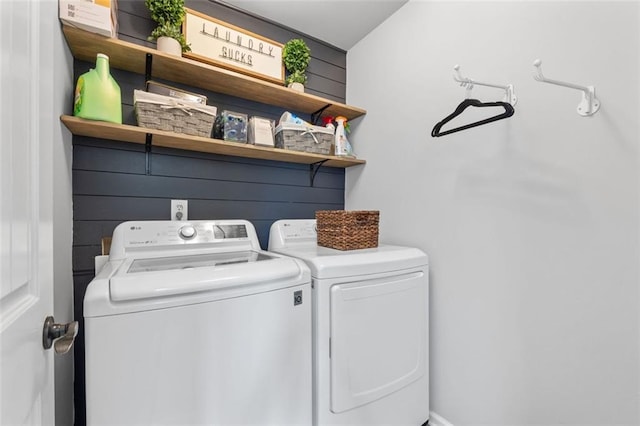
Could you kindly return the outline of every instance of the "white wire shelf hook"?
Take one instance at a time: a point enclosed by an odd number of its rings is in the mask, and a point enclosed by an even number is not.
[[[508,103],[514,106],[517,102],[517,98],[514,92],[514,88],[512,84],[504,85],[499,85],[480,82],[476,80],[469,78],[463,77],[460,72],[460,66],[457,64],[453,67],[454,71],[454,80],[467,89],[467,94],[469,94],[474,85],[486,86],[500,89],[505,90],[505,95],[503,101]]]
[[[541,59],[536,59],[533,64],[536,69],[534,74],[534,78],[536,81],[548,83],[570,88],[582,91],[582,99],[577,108],[577,113],[582,116],[590,116],[596,113],[600,107],[600,103],[595,94],[595,86],[583,86],[579,85],[546,78],[542,73],[541,67],[542,63]]]

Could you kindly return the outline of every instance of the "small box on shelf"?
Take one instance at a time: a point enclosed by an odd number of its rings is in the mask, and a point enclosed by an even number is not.
[[[146,81],[146,90],[149,92],[165,96],[181,99],[186,101],[195,102],[203,105],[207,105],[207,97],[203,95],[191,92],[164,84],[160,83],[150,80]]]
[[[105,36],[110,37],[117,37],[117,0],[59,0],[59,17],[61,21],[68,25]]]
[[[216,118],[214,128],[214,138],[222,139],[226,141],[245,143],[247,143],[248,114],[245,114],[227,110],[223,110],[221,114]]]
[[[274,120],[255,116],[249,118],[248,135],[248,143],[260,146],[274,147]]]

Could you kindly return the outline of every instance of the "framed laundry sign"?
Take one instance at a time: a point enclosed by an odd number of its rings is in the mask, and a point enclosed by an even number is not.
[[[224,22],[185,7],[186,16],[182,29],[186,41],[190,46],[192,52],[185,52],[182,56],[279,84],[283,84],[284,78],[284,69],[282,61],[282,51],[283,45],[233,25]]]

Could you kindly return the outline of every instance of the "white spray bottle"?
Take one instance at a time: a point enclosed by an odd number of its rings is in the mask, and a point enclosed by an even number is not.
[[[333,153],[337,156],[346,156],[350,155],[349,144],[346,135],[345,127],[344,125],[347,119],[343,116],[339,116],[335,118],[337,125],[335,133],[334,146],[335,148]]]

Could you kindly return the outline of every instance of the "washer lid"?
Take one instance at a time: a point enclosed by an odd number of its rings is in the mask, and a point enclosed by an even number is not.
[[[299,280],[301,273],[300,266],[292,259],[271,255],[265,252],[249,251],[239,251],[235,252],[205,253],[176,256],[169,256],[146,258],[127,258],[109,280],[110,300],[118,301],[155,298],[201,292],[218,292],[230,289],[241,290],[236,296],[264,291],[264,285],[286,287]]]
[[[344,251],[318,246],[315,242],[311,243],[299,244],[278,248],[275,252],[294,257],[304,260],[310,268],[312,277],[320,279],[325,278],[332,278],[379,273],[424,266],[428,264],[427,254],[416,248],[387,245],[381,245],[376,248]]]
[[[133,273],[191,269],[203,267],[211,267],[235,264],[244,264],[273,259],[276,257],[264,253],[253,251],[239,251],[237,252],[207,253],[182,256],[178,256],[136,259],[132,261],[126,273],[130,274]]]

